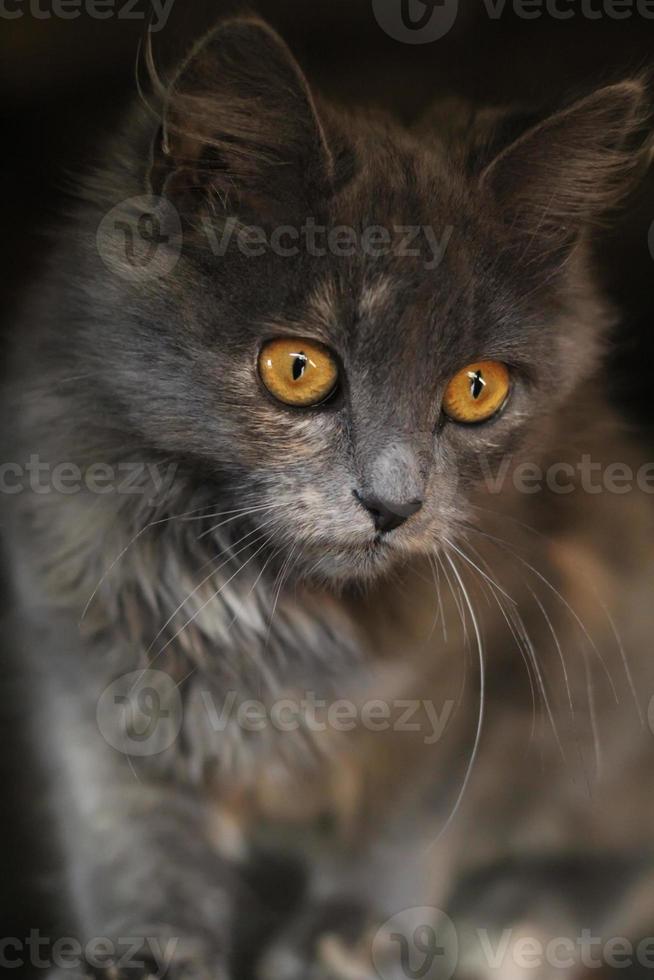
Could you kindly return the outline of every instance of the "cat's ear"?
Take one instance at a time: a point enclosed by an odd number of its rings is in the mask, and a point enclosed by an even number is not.
[[[638,79],[605,87],[532,127],[499,153],[481,173],[481,189],[492,197],[502,222],[522,254],[530,258],[536,253],[548,260],[564,258],[586,228],[600,222],[607,212],[618,205],[632,188],[644,162],[643,146],[648,115],[645,85]]]
[[[162,124],[154,144],[149,179],[153,193],[211,195],[214,207],[278,210],[311,200],[316,194],[325,193],[332,177],[333,159],[310,89],[302,72],[283,40],[264,22],[254,18],[241,18],[223,22],[194,48],[179,69],[165,95]]]

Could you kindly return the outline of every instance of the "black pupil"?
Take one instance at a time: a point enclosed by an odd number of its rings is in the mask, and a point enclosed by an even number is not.
[[[305,370],[307,362],[307,356],[299,352],[295,357],[292,368],[293,381],[298,381],[302,376]]]
[[[471,394],[474,399],[478,399],[484,389],[486,383],[483,378],[482,372],[478,370],[471,375]]]

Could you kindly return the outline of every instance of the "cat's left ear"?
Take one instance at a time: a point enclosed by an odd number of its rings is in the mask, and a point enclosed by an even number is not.
[[[223,22],[193,49],[178,71],[165,96],[162,124],[154,145],[149,178],[151,192],[188,197],[211,196],[213,208],[223,206],[233,209],[289,211],[298,204],[303,204],[328,191],[333,169],[333,158],[308,83],[285,43],[268,24],[256,18],[240,18]]]
[[[500,219],[522,256],[540,258],[551,266],[552,261],[564,259],[586,228],[597,223],[628,194],[649,158],[643,151],[647,132],[648,106],[645,84],[639,79],[605,87],[531,128],[498,154],[483,171],[480,180],[481,190],[491,198]]]

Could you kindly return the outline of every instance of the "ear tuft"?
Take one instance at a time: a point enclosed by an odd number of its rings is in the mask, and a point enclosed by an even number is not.
[[[484,170],[479,185],[493,199],[502,220],[517,240],[528,241],[530,247],[546,255],[564,257],[586,227],[599,222],[626,197],[649,162],[646,143],[649,108],[645,83],[637,78],[602,88],[530,129],[500,153]]]
[[[289,206],[289,201],[326,192],[332,176],[333,160],[307,81],[283,40],[264,22],[255,18],[240,18],[223,22],[195,46],[181,66],[166,93],[160,142],[154,154],[151,181],[172,194],[180,190],[209,193],[226,206],[243,206],[253,209],[275,204]]]

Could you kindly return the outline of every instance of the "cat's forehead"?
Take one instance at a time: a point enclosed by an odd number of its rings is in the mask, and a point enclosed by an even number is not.
[[[420,358],[445,369],[473,357],[524,347],[530,332],[518,290],[491,242],[454,239],[460,230],[455,228],[441,239],[443,253],[433,268],[427,268],[422,257],[409,261],[353,264],[345,269],[339,263],[323,268],[304,295],[296,326],[298,332],[304,331],[337,350],[347,361],[370,366],[392,358],[399,368],[407,360],[408,370],[415,371]]]
[[[454,239],[458,231],[451,226],[444,226],[437,235],[435,227],[402,228],[388,255],[373,259],[360,255],[347,262],[333,261],[321,266],[303,298],[301,317],[322,340],[347,347],[353,342],[374,346],[376,340],[386,336],[402,339],[409,333],[416,339],[468,313],[489,285],[488,276],[477,282],[474,255]]]
[[[327,257],[313,268],[316,278],[307,301],[310,315],[329,328],[345,310],[353,322],[364,323],[396,318],[410,307],[425,308],[444,306],[456,296],[462,298],[475,287],[482,293],[489,278],[478,275],[493,253],[495,243],[483,215],[475,205],[474,196],[462,193],[462,188],[441,165],[410,158],[404,153],[391,172],[384,165],[372,167],[336,203],[328,217],[325,239],[327,246]]]
[[[390,304],[395,302],[400,285],[395,277],[389,274],[382,274],[372,277],[363,283],[360,294],[357,299],[357,316],[362,319],[373,319],[384,315]]]
[[[342,284],[337,277],[328,275],[321,278],[309,295],[307,301],[307,313],[310,320],[320,326],[328,333],[332,333],[342,322],[344,308],[347,308],[354,322],[384,316],[396,302],[401,285],[401,281],[391,273],[377,273],[367,277],[362,277],[357,283]]]

